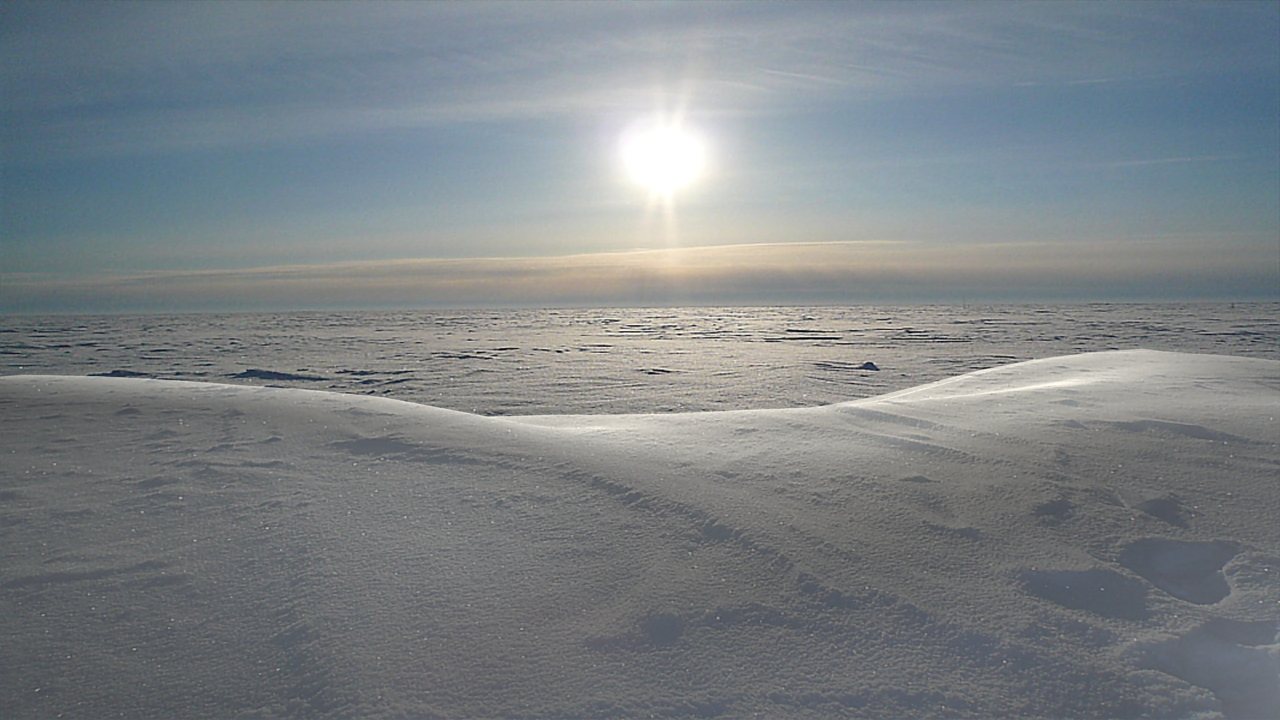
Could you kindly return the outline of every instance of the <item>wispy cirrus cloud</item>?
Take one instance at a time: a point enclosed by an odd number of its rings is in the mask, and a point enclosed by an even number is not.
[[[1266,3],[1187,4],[1101,3],[714,4],[694,8],[659,4],[217,3],[8,3],[1,10],[0,67],[4,67],[6,150],[11,162],[277,143],[329,135],[462,122],[597,114],[648,107],[657,91],[695,96],[698,106],[718,112],[767,112],[850,93],[878,95],[999,84],[1068,82],[1245,70],[1274,63],[1276,7]],[[1187,41],[1195,41],[1197,53],[1185,53]]]

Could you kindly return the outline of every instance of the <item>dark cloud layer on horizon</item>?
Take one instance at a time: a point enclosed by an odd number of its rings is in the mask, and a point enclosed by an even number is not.
[[[844,303],[848,302],[1007,301],[1034,296],[1056,300],[1267,299],[1278,278],[1264,257],[1228,253],[1196,243],[1174,249],[1143,243],[1065,246],[1045,243],[944,246],[920,243],[793,243],[692,248],[552,257],[402,260],[105,277],[71,280],[12,274],[3,279],[8,288],[0,312],[28,312],[45,307],[70,312],[521,306]],[[1195,277],[1187,277],[1184,268],[1190,263],[1199,269]]]

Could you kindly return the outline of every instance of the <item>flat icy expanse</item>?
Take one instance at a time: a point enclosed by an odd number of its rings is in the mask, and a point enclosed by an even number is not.
[[[1093,351],[1138,348],[1280,359],[1280,303],[1141,304],[873,307],[629,309],[498,311],[310,313],[145,316],[0,317],[0,374],[138,374],[160,378],[306,388],[379,395],[480,414],[626,413],[809,407],[877,395],[1013,362]],[[869,361],[880,371],[859,369]]]
[[[1019,717],[1269,718],[1280,713],[1280,363],[1267,357],[1276,327],[1256,305],[1248,328],[1240,318],[1199,319],[1186,334],[1257,357],[1147,351],[1093,352],[1008,364],[833,405],[701,413],[483,416],[382,397],[298,388],[355,382],[338,370],[390,373],[390,347],[371,342],[294,363],[244,350],[251,366],[208,352],[206,370],[192,369],[203,340],[188,324],[184,344],[140,330],[61,349],[88,367],[57,372],[208,372],[204,382],[42,375],[0,377],[0,705],[6,717]],[[785,338],[819,328],[778,326],[776,341],[676,341],[702,350],[674,356],[656,335],[612,340],[613,366],[595,361],[580,338],[546,350],[487,347],[459,364],[513,380],[536,352],[557,355],[528,386],[551,389],[556,368],[583,378],[641,376],[637,387],[675,377],[711,378],[724,349],[734,380],[694,394],[704,404],[725,403],[779,366],[796,370],[775,404],[806,404],[808,387],[856,394],[934,359],[987,364],[982,326],[957,325],[953,344],[876,345],[867,331],[829,325],[829,340]],[[174,349],[143,362],[113,349],[130,341]],[[509,384],[506,400],[485,403],[486,412],[524,412]],[[57,347],[26,349],[24,363],[51,365]],[[423,394],[446,386],[427,374],[414,380]],[[1150,321],[1155,345],[1178,333]],[[746,359],[775,358],[751,376]]]

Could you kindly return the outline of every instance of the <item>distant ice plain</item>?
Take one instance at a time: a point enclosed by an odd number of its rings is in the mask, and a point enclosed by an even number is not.
[[[6,319],[1,373],[147,375],[204,382],[189,385],[122,378],[1,377],[0,553],[0,704],[15,717],[803,717],[1269,717],[1280,713],[1280,424],[1279,320],[1276,305],[666,310]],[[464,413],[349,394],[375,394],[469,411]],[[1182,352],[1097,352],[1144,347]]]
[[[1135,348],[1280,359],[1280,303],[1146,304],[680,308],[286,313],[65,316],[12,316],[0,318],[0,375],[131,373],[160,378],[314,389],[377,395],[486,415],[675,412],[817,406],[877,395],[1012,362],[1084,352]],[[880,371],[859,370],[868,361]]]

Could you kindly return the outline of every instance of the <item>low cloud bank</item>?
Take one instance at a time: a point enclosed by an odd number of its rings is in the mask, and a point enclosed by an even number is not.
[[[0,312],[307,309],[394,307],[435,307],[806,303],[1061,300],[1255,299],[1270,297],[1280,275],[1274,256],[1263,249],[1201,243],[1171,246],[1128,241],[1123,243],[1080,242],[959,245],[895,242],[789,243],[717,246],[549,257],[364,261],[233,270],[76,277],[7,274],[0,285]]]

